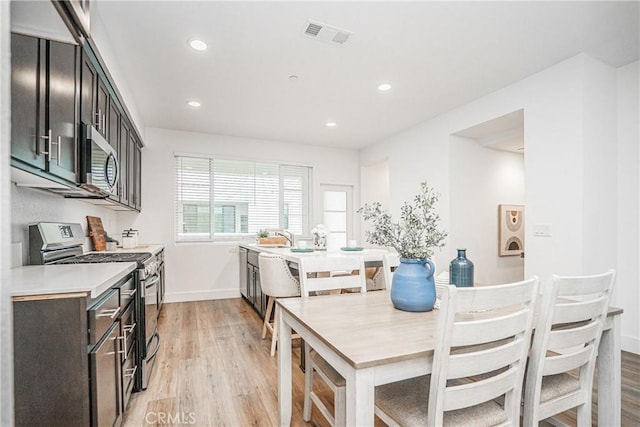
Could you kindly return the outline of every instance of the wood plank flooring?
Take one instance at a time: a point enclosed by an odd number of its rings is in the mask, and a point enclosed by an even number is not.
[[[181,303],[165,304],[159,320],[161,347],[147,391],[133,394],[123,421],[125,427],[183,425],[202,426],[277,426],[277,357],[269,357],[270,339],[260,340],[261,320],[243,299],[228,299]],[[622,426],[640,426],[640,356],[623,352],[622,363]],[[293,392],[294,396],[292,422],[293,426],[328,426],[326,422],[314,407],[310,424],[302,421],[303,372],[297,367],[300,349],[294,344]],[[330,401],[332,393],[324,386],[319,393]],[[563,420],[575,426],[575,416],[570,415]]]

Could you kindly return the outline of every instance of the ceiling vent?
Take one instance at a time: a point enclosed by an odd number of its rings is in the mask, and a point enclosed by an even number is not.
[[[309,20],[304,32],[304,35],[310,38],[325,42],[335,43],[341,45],[345,44],[353,34],[352,32],[329,25]]]

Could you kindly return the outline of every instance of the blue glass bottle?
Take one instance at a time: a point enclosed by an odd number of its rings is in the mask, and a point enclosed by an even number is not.
[[[457,249],[458,255],[450,264],[450,284],[453,284],[457,287],[472,287],[474,282],[474,266],[472,262],[466,258],[466,249]]]

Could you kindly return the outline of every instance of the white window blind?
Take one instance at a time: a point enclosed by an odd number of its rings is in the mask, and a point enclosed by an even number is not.
[[[297,235],[309,235],[311,212],[311,168],[302,166],[282,165],[275,163],[267,163],[197,157],[181,156],[176,155],[175,160],[176,173],[175,228],[176,240],[211,240],[215,238],[253,236],[261,229],[285,229]]]

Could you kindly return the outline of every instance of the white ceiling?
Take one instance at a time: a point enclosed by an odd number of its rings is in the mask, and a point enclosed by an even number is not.
[[[132,1],[92,0],[92,21],[97,15],[108,30],[111,44],[145,126],[321,145],[360,148],[489,93],[575,55],[584,52],[617,68],[640,58],[639,30],[640,2],[296,2]],[[347,44],[325,43],[302,36],[309,19],[354,32]],[[186,40],[196,37],[208,42],[209,50],[199,53],[189,48]],[[380,82],[392,83],[392,89],[381,94],[376,88]],[[187,99],[197,99],[203,106],[197,110],[186,105]],[[338,122],[334,129],[324,126],[329,119]],[[293,82],[289,75],[299,76]]]

